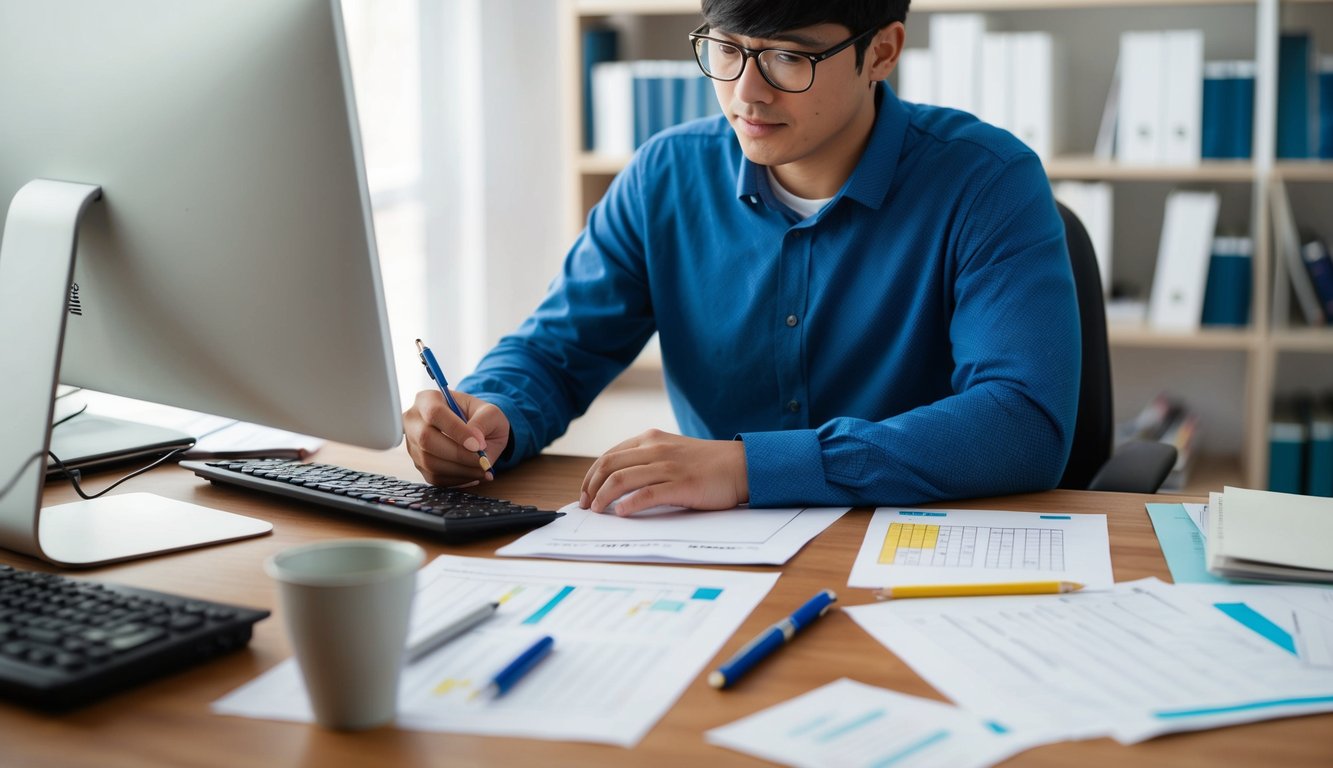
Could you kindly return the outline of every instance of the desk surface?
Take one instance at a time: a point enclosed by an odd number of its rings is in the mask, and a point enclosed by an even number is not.
[[[271,536],[86,571],[89,577],[274,610],[275,616],[258,624],[250,648],[62,716],[45,715],[0,703],[4,765],[192,766],[279,765],[318,766],[359,765],[592,765],[597,764],[680,765],[692,760],[711,765],[760,765],[762,761],[706,744],[701,733],[844,676],[902,692],[939,699],[940,695],[844,614],[834,611],[731,691],[718,692],[705,685],[706,671],[821,587],[835,588],[845,606],[873,601],[870,591],[846,588],[846,579],[870,517],[869,509],[857,509],[842,518],[783,567],[783,577],[671,709],[632,752],[611,746],[380,729],[358,734],[331,733],[311,726],[212,715],[209,704],[290,655],[280,621],[274,584],[262,572],[262,560],[285,547],[314,540],[354,536],[414,539],[435,554],[490,555],[511,536],[460,546],[445,546],[401,529],[368,525],[312,507],[204,482],[185,470],[174,467],[157,469],[122,486],[123,492],[146,491],[267,519],[276,527]],[[1170,736],[1127,748],[1107,739],[1050,745],[1017,756],[1005,766],[1236,765],[1329,766],[1333,761],[1333,715],[1318,715]],[[1108,513],[1114,575],[1119,582],[1149,576],[1170,578],[1144,507],[1145,500],[1172,501],[1172,497],[1058,491],[949,504],[953,507]],[[554,509],[574,499],[589,458],[541,457],[484,488],[485,492]],[[318,460],[410,478],[417,474],[402,450],[380,453],[332,445],[321,452]],[[74,500],[68,485],[52,483],[46,490],[46,505]],[[0,550],[0,561],[31,569],[51,570],[37,561]],[[96,489],[105,475],[89,478]]]

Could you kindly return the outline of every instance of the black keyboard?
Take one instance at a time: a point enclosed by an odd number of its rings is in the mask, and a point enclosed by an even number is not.
[[[0,697],[44,708],[63,709],[88,703],[106,695],[242,647],[250,641],[253,624],[268,616],[270,612],[187,598],[179,595],[17,569],[0,563]]]
[[[223,461],[182,461],[182,466],[209,480],[285,496],[362,516],[404,525],[446,537],[461,538],[536,527],[554,520],[560,513],[465,492],[327,464],[305,463],[281,459],[250,459]]]

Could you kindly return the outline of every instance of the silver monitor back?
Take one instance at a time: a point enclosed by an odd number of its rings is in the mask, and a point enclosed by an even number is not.
[[[0,5],[0,212],[24,183],[41,178],[100,185],[104,198],[88,208],[79,231],[78,248],[60,377],[62,382],[378,448],[394,447],[401,438],[401,416],[338,0],[17,0]]]
[[[0,3],[0,213],[0,308],[0,546],[68,565],[89,565],[264,533],[269,524],[204,508],[109,498],[38,510],[56,373],[63,383],[194,409],[375,448],[390,448],[401,441],[401,418],[339,0],[8,0]]]

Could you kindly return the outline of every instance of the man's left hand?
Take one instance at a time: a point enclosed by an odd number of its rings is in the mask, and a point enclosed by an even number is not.
[[[622,517],[653,507],[667,505],[699,510],[730,509],[748,502],[748,480],[744,447],[741,441],[705,440],[685,437],[656,430],[649,430],[612,448],[595,461],[585,477],[581,491],[579,505],[599,513],[611,511]]]

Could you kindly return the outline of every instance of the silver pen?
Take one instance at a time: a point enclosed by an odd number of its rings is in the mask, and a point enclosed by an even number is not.
[[[435,630],[409,647],[406,653],[405,662],[409,664],[416,662],[460,634],[494,615],[499,608],[500,602],[489,602],[479,606],[451,622]]]

